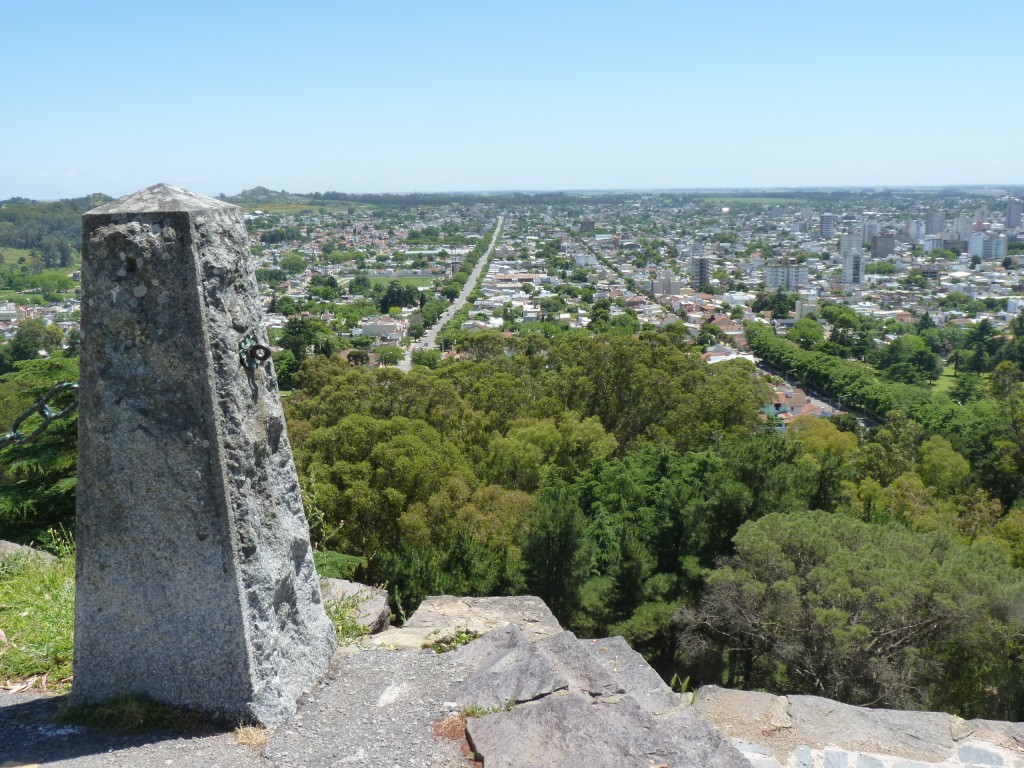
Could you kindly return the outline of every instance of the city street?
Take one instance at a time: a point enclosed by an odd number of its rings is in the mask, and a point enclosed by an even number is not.
[[[398,365],[401,370],[408,372],[412,367],[411,354],[414,349],[437,349],[437,334],[466,303],[469,295],[474,289],[482,273],[490,262],[492,256],[501,234],[504,220],[504,216],[499,216],[489,248],[484,255],[480,258],[459,295],[431,328],[427,330],[423,337],[417,342],[406,350],[405,355]]]

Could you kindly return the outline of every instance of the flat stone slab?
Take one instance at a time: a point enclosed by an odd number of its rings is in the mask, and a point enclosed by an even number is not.
[[[563,631],[557,620],[541,599],[531,596],[509,597],[469,597],[435,596],[426,598],[401,628],[392,628],[366,639],[368,643],[387,647],[412,649],[425,647],[468,633],[479,636],[510,624],[516,625],[530,640],[534,641],[557,634]]]
[[[457,663],[472,671],[472,675],[456,689],[455,700],[461,709],[492,709],[530,701],[569,687],[569,681],[558,669],[551,658],[545,654],[516,627],[511,625],[494,631],[460,648],[455,654]]]
[[[390,621],[390,609],[387,590],[373,587],[346,580],[331,578],[320,578],[321,593],[325,606],[329,608],[331,604],[349,600],[357,603],[357,622],[367,629],[367,634],[375,634],[388,628]]]
[[[607,672],[614,685],[628,694],[644,709],[653,714],[660,714],[686,703],[661,678],[639,653],[630,648],[623,638],[617,636],[603,639],[581,639],[576,641],[580,647]]]
[[[514,624],[494,631],[458,649],[455,653],[459,663],[473,673],[456,690],[456,702],[463,708],[499,708],[529,701],[563,690],[585,694],[592,697],[613,696],[628,693],[615,678],[601,666],[585,646],[569,630],[533,643]]]
[[[452,700],[452,691],[463,672],[451,654],[437,654],[430,650],[395,652],[380,648],[368,648],[337,656],[328,679],[304,700],[298,716],[279,728],[264,753],[267,766],[303,768],[336,767],[374,768],[470,768],[471,762],[464,757],[458,743],[435,736],[435,725],[458,712]]]
[[[475,752],[482,756],[486,768],[534,768],[578,766],[589,768],[651,768],[655,766],[699,766],[703,768],[749,768],[751,763],[700,716],[690,710],[678,710],[668,717],[656,718],[628,698],[613,703],[603,699],[591,699],[581,693],[547,696],[539,701],[467,721],[467,736]]]
[[[974,719],[966,723],[972,730],[972,737],[981,740],[994,744],[1009,750],[1017,750],[1024,756],[1024,723],[1019,723]]]
[[[813,696],[783,696],[705,686],[698,691],[693,707],[752,759],[774,759],[779,765],[797,768],[974,768],[981,766],[1024,766],[1024,724],[977,720],[969,721],[944,713],[861,708]]]

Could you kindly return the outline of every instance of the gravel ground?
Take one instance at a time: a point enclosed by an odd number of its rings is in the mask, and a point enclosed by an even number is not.
[[[437,654],[432,651],[395,651],[372,649],[338,657],[328,681],[305,702],[298,716],[278,730],[265,752],[272,766],[372,766],[376,768],[464,768],[472,764],[462,757],[458,744],[434,736],[434,724],[457,713],[457,706],[451,701],[453,686],[463,678],[452,654]]]
[[[462,755],[459,744],[434,736],[434,724],[457,712],[450,692],[462,678],[453,655],[432,652],[344,649],[335,659],[330,676],[303,701],[296,716],[275,730],[264,750],[237,744],[233,730],[213,726],[188,733],[161,732],[138,735],[114,734],[97,729],[55,723],[63,698],[35,694],[12,694],[0,691],[0,766],[26,764],[58,764],[72,768],[151,768],[171,766],[214,768],[282,767],[325,768],[336,766],[372,766],[376,768],[467,768],[473,764]]]

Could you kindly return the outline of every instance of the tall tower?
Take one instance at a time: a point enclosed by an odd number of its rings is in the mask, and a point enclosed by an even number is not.
[[[835,236],[835,215],[831,213],[822,213],[819,220],[820,237],[825,238],[831,238]]]
[[[713,270],[713,255],[705,252],[705,243],[696,240],[691,247],[689,266],[689,272],[691,279],[691,286],[698,290],[710,283]]]
[[[1024,209],[1020,200],[1010,200],[1007,205],[1005,225],[1007,229],[1015,229],[1021,227],[1022,221],[1022,209]]]
[[[865,281],[865,268],[866,260],[863,250],[857,249],[844,254],[843,283],[847,285],[863,285]]]

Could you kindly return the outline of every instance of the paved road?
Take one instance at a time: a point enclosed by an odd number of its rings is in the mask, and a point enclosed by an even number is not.
[[[762,371],[784,378],[787,382],[803,390],[809,402],[833,412],[848,412],[853,414],[866,426],[878,426],[878,422],[870,416],[856,409],[844,405],[839,401],[817,392],[805,384],[788,375],[792,371],[785,373],[776,370],[759,358],[755,358],[756,364]]]
[[[469,294],[473,291],[482,272],[488,266],[501,234],[504,216],[499,216],[489,248],[478,262],[459,295],[452,304],[441,316],[438,320],[425,334],[415,346],[406,351],[404,358],[399,362],[398,367],[404,371],[410,371],[412,366],[411,357],[412,349],[437,349],[437,336],[439,332],[466,303]]]

